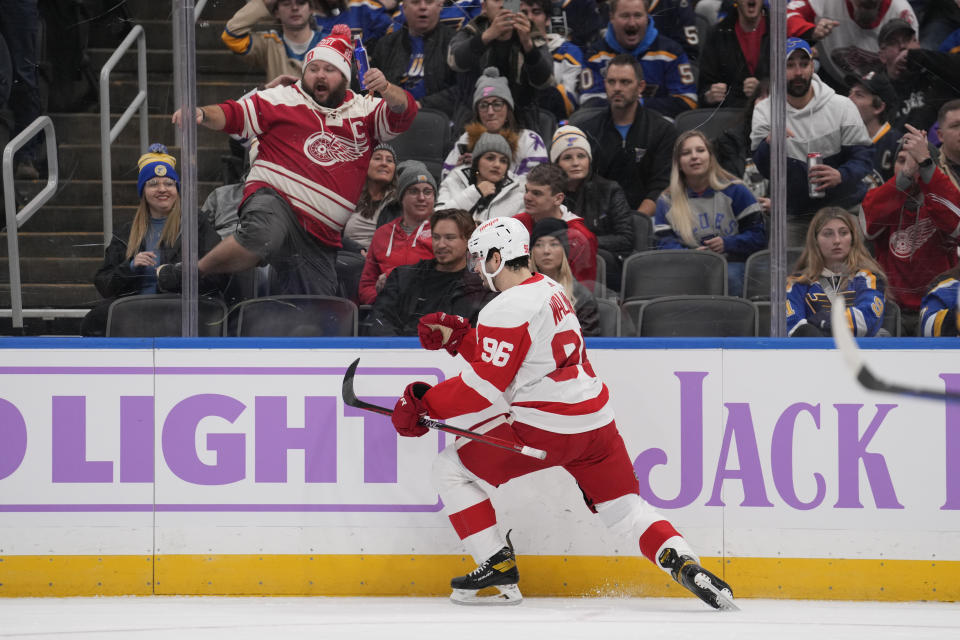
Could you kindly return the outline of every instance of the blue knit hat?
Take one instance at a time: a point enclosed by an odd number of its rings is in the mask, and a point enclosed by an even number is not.
[[[161,177],[174,179],[179,193],[180,187],[180,179],[175,169],[176,161],[168,152],[167,148],[163,144],[155,143],[148,148],[148,152],[140,157],[138,161],[138,196],[142,197],[144,188],[147,181],[155,177]]]

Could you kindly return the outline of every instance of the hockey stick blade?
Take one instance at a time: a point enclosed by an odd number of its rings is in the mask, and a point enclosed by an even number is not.
[[[546,452],[529,446],[516,444],[505,440],[459,428],[422,416],[418,421],[419,424],[428,428],[441,431],[473,440],[492,446],[542,460],[546,458]],[[359,357],[346,370],[342,384],[342,399],[346,405],[388,416],[392,415],[393,411],[361,400],[355,394],[353,382],[359,362]]]
[[[862,358],[861,353],[847,321],[844,300],[840,297],[835,297],[831,302],[831,332],[837,348],[856,379],[864,388],[875,391],[902,394],[915,397],[937,400],[960,401],[960,393],[943,390],[925,389],[901,385],[885,381],[878,378],[868,369]]]

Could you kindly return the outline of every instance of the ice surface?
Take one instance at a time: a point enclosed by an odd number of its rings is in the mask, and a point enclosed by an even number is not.
[[[36,598],[0,599],[0,638],[138,639],[207,640],[217,638],[240,640],[331,638],[393,640],[436,638],[453,640],[560,639],[596,640],[668,638],[672,640],[795,639],[831,640],[944,639],[960,638],[960,603],[894,603],[739,599],[741,612],[715,612],[693,598],[648,599],[582,598],[530,598],[513,607],[470,607],[453,605],[446,598],[391,598],[177,597]]]

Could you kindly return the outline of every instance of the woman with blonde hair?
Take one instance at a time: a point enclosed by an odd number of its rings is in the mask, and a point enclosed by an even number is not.
[[[675,142],[669,188],[658,198],[654,218],[654,229],[660,249],[690,249],[710,251],[726,256],[728,269],[728,295],[742,294],[745,260],[750,255],[766,246],[766,233],[761,209],[752,193],[742,182],[720,167],[709,141],[701,131],[691,130],[681,134]]]
[[[795,267],[795,273],[787,280],[786,325],[788,336],[817,337],[831,335],[830,313],[832,299],[842,296],[846,307],[847,322],[856,337],[876,336],[882,325],[885,300],[886,278],[881,268],[866,248],[858,223],[846,210],[839,207],[825,207],[817,212],[808,227],[804,249]]]
[[[96,305],[84,318],[81,328],[82,336],[104,336],[109,305],[119,297],[141,294],[156,294],[164,291],[158,286],[157,269],[164,264],[175,264],[181,262],[181,226],[180,179],[175,169],[176,161],[162,144],[153,144],[138,161],[138,193],[140,201],[132,221],[126,224],[115,234],[106,250],[103,264],[95,276],[95,287],[105,299]],[[220,239],[208,216],[199,216],[198,257],[205,255]],[[202,294],[218,292],[223,280],[222,276],[205,276],[200,279],[198,291]]]
[[[534,224],[530,239],[530,267],[533,272],[544,274],[562,286],[573,307],[581,326],[581,333],[585,336],[600,336],[599,309],[596,300],[589,290],[574,278],[568,259],[569,245],[567,234],[567,222],[554,218],[546,218]]]

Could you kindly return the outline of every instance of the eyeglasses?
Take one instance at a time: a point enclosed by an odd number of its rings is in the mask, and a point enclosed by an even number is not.
[[[490,100],[492,101],[478,102],[477,107],[478,112],[480,111],[491,110],[495,112],[499,112],[503,110],[507,103],[502,100]]]
[[[410,187],[412,188],[407,189],[405,193],[410,195],[415,198],[420,197],[429,198],[435,196],[435,190],[429,187],[419,188],[414,188]]]
[[[172,189],[176,187],[176,182],[172,180],[168,179],[152,179],[145,182],[145,187],[153,189],[161,188],[162,187]]]

